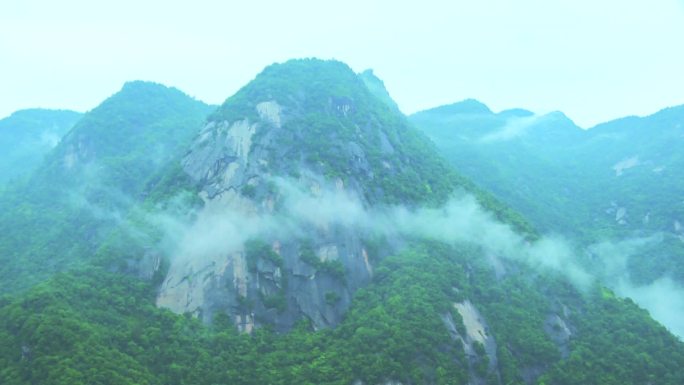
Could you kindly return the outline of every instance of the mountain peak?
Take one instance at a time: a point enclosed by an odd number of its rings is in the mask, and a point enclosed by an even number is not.
[[[392,109],[396,111],[400,111],[398,106],[392,98],[387,90],[383,81],[375,75],[372,69],[368,69],[359,74],[359,76],[364,82],[373,95],[381,100]]]
[[[62,116],[66,116],[78,118],[82,114],[76,111],[64,109],[57,109],[35,108],[28,108],[15,111],[6,118],[13,118],[32,119],[45,116],[46,115]]]
[[[682,127],[682,121],[684,121],[684,105],[675,106],[667,107],[647,116],[639,116],[633,115],[619,118],[599,124],[589,129],[592,133],[601,132],[605,133],[613,131],[617,133],[638,130],[650,130],[657,126],[659,130],[678,129]]]
[[[294,59],[281,63],[275,63],[266,67],[252,82],[248,84],[245,88],[266,83],[275,91],[287,92],[292,91],[296,88],[304,88],[309,90],[318,89],[328,89],[332,92],[340,92],[339,87],[348,87],[350,83],[361,83],[359,79],[352,69],[345,63],[335,60],[326,60],[314,58],[307,58],[305,59]]]
[[[139,80],[134,80],[130,81],[126,81],[123,86],[121,90],[137,90],[144,89],[161,88],[165,89],[172,88],[159,83],[151,81]]]
[[[558,125],[558,127],[565,128],[579,129],[579,126],[576,125],[573,120],[564,113],[560,111],[553,111],[543,116]]]
[[[210,117],[210,121],[219,121],[237,117],[244,118],[257,119],[257,104],[269,101],[274,102],[284,109],[317,110],[325,109],[333,101],[353,100],[355,105],[364,105],[369,98],[373,99],[361,78],[346,64],[335,60],[311,59],[295,59],[282,63],[276,63],[267,67],[245,86],[234,95],[227,99],[219,109]]]
[[[492,111],[483,103],[475,99],[470,98],[459,102],[434,108],[432,111],[437,112],[453,114],[470,114],[487,115],[492,114]]]
[[[180,90],[174,87],[170,87],[163,84],[151,81],[137,80],[125,82],[120,91],[113,95],[115,97],[118,95],[123,95],[126,97],[138,97],[147,96],[155,98],[161,95],[181,95],[185,97],[190,97]]]
[[[512,109],[508,109],[500,111],[497,115],[502,117],[509,118],[515,117],[516,118],[533,116],[534,114],[533,112],[525,109],[519,108],[514,108]]]
[[[344,62],[333,59],[321,59],[312,57],[310,58],[303,58],[291,59],[281,63],[274,63],[264,68],[261,74],[264,75],[286,74],[304,70],[308,71],[312,75],[327,73],[331,71],[353,72],[351,68]]]
[[[144,81],[131,81],[124,84],[121,90],[112,95],[95,108],[85,114],[74,126],[50,155],[47,165],[62,170],[76,170],[75,165],[84,165],[94,160],[120,156],[133,154],[149,161],[145,156],[151,155],[150,145],[158,146],[161,155],[161,147],[167,146],[171,148],[182,145],[191,139],[211,107],[190,97],[178,89],[157,83]],[[129,166],[143,168],[136,161]],[[158,137],[162,135],[168,135],[163,139]],[[54,175],[56,171],[52,170],[48,172]],[[150,142],[151,137],[159,138]]]
[[[242,138],[232,138],[237,142],[246,143],[244,148],[237,148],[231,156],[241,155],[244,168],[254,162],[258,169],[266,168],[263,164],[270,164],[270,171],[280,175],[288,175],[289,171],[311,168],[314,173],[360,178],[373,185],[381,182],[380,175],[400,173],[407,169],[404,163],[409,161],[396,156],[402,153],[400,137],[416,134],[407,132],[407,122],[399,110],[377,95],[381,90],[389,101],[381,81],[370,72],[358,75],[344,63],[332,60],[308,59],[298,59],[268,66],[257,77],[231,97],[209,118],[208,132],[216,132],[206,138],[212,138],[224,131],[239,132],[235,124],[246,124]],[[198,180],[206,180],[205,162],[190,156],[186,170]],[[246,159],[256,151],[263,157],[261,166],[254,159]],[[208,155],[198,150],[206,144],[197,142],[197,157]],[[381,195],[388,199],[391,191],[384,191]],[[268,142],[279,143],[278,148],[274,148]],[[423,197],[422,192],[413,198]],[[430,151],[427,147],[420,150]]]

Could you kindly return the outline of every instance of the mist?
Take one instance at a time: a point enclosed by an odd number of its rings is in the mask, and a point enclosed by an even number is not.
[[[479,141],[483,143],[487,143],[511,140],[526,135],[529,129],[545,119],[546,115],[539,116],[537,115],[526,117],[514,117],[507,120],[505,125],[495,131],[483,136]]]
[[[615,289],[618,294],[624,297],[629,297],[642,307],[649,311],[652,317],[668,328],[670,332],[684,340],[684,287],[674,281],[668,277],[662,277],[653,282],[646,285],[635,285],[624,279],[617,282]]]
[[[602,282],[610,287],[621,297],[629,297],[643,308],[649,311],[652,317],[668,328],[671,332],[683,340],[684,337],[684,287],[666,275],[646,284],[635,284],[631,278],[628,269],[629,259],[637,255],[646,247],[655,243],[663,242],[663,234],[655,234],[647,237],[638,237],[615,242],[603,242],[592,245],[587,249],[595,256],[596,262],[601,265],[596,272]]]
[[[347,189],[331,186],[320,188],[306,187],[301,181],[282,178],[272,178],[266,182],[273,183],[278,191],[273,211],[256,205],[251,200],[235,195],[232,200],[217,199],[208,201],[196,212],[189,213],[180,197],[167,202],[165,210],[144,213],[134,207],[135,215],[145,216],[144,224],[161,230],[162,236],[158,246],[171,260],[171,269],[181,269],[187,266],[200,267],[231,253],[243,251],[245,242],[253,238],[278,239],[305,238],[314,229],[324,229],[334,226],[352,228],[359,233],[392,238],[435,240],[449,244],[470,244],[497,258],[512,260],[523,263],[542,274],[558,274],[568,279],[580,292],[584,292],[597,282],[612,288],[620,297],[629,297],[680,338],[684,337],[684,288],[668,277],[663,277],[647,285],[637,285],[632,282],[627,269],[629,258],[637,254],[642,247],[663,240],[659,235],[629,239],[618,242],[602,242],[589,246],[586,251],[579,250],[567,239],[560,235],[545,235],[534,241],[530,241],[506,224],[499,221],[479,204],[476,198],[463,191],[455,193],[447,202],[438,208],[412,207],[401,205],[371,205]],[[136,237],[144,237],[144,230],[123,220],[123,214],[110,208],[103,208],[87,200],[83,194],[71,194],[72,204],[90,210],[95,218],[112,220]],[[595,268],[590,272],[583,267],[578,256],[583,252],[592,255]],[[121,192],[121,201],[127,201]]]
[[[619,296],[631,298],[681,339],[684,334],[684,322],[680,316],[684,311],[684,289],[666,276],[648,285],[634,285],[626,272],[627,260],[642,246],[658,238],[639,238],[615,243],[605,242],[590,247],[592,253],[600,257],[603,264],[590,272],[581,266],[578,258],[579,252],[570,241],[559,235],[548,235],[531,242],[482,208],[474,197],[464,192],[456,193],[440,208],[411,208],[399,205],[370,206],[357,196],[342,188],[305,189],[298,181],[276,178],[272,181],[278,188],[277,209],[272,211],[260,209],[240,196],[230,203],[210,201],[197,214],[193,221],[182,220],[172,215],[156,215],[152,222],[164,229],[166,254],[171,256],[172,268],[214,260],[222,255],[243,250],[245,241],[255,238],[286,239],[306,236],[312,228],[323,229],[333,226],[353,227],[359,233],[393,237],[436,240],[450,244],[471,244],[498,258],[520,261],[543,275],[549,273],[563,275],[579,290],[584,292],[593,284],[599,282],[612,288]]]
[[[221,210],[211,207],[200,212],[197,221],[180,232],[177,227],[173,238],[182,240],[172,253],[175,258],[194,258],[200,255],[223,253],[240,250],[246,240],[256,237],[285,238],[305,236],[311,228],[324,228],[334,225],[353,228],[362,233],[383,236],[435,240],[450,244],[465,243],[473,244],[498,257],[521,261],[541,272],[553,271],[568,277],[574,285],[584,291],[595,279],[576,263],[571,246],[560,237],[544,237],[531,243],[507,225],[498,221],[478,204],[474,197],[464,192],[455,194],[447,203],[438,208],[412,208],[396,205],[369,207],[357,196],[344,189],[323,189],[316,193],[304,189],[292,180],[273,179],[279,191],[280,204],[277,212],[267,213],[241,210],[228,206]]]

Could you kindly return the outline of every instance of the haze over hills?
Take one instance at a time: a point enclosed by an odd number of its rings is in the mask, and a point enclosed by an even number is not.
[[[0,240],[0,277],[4,283],[0,292],[5,293],[27,288],[56,272],[72,268],[89,259],[110,230],[120,222],[132,206],[143,199],[148,179],[161,169],[183,149],[195,134],[197,126],[208,114],[210,107],[189,97],[178,90],[152,83],[130,82],[99,106],[82,116],[74,126],[45,157],[36,170],[23,180],[7,187],[0,204],[0,232],[4,235]]]
[[[0,121],[0,151],[3,155],[0,159],[0,184],[4,184],[13,179],[25,176],[36,168],[47,153],[55,147],[66,133],[82,115],[78,112],[63,110],[30,109],[18,111]]]
[[[271,65],[216,109],[165,86],[132,82],[81,119],[25,183],[16,184],[0,195],[0,251],[3,292],[14,294],[0,298],[0,381],[5,384],[51,383],[126,384],[536,384],[679,384],[683,383],[684,344],[630,300],[618,297],[580,263],[570,243],[542,235],[550,229],[532,213],[532,224],[505,203],[524,213],[526,208],[490,194],[463,176],[478,168],[473,150],[470,164],[454,168],[438,152],[443,143],[433,143],[399,112],[380,80],[371,72],[356,74],[342,62],[305,59]],[[479,124],[452,144],[470,140],[467,135],[489,135],[492,142],[501,142],[497,122],[537,118],[520,109],[494,114],[476,101],[443,109],[438,115]],[[542,119],[569,142],[574,136],[572,121],[556,113]],[[541,130],[528,146],[552,142],[556,134]],[[504,129],[505,138],[527,130],[531,124]],[[528,162],[533,166],[553,157],[551,150]],[[482,159],[482,174],[498,168]]]
[[[653,293],[644,296],[641,303],[657,313],[667,313],[678,333],[684,333],[684,326],[675,316],[684,309],[684,259],[684,230],[681,225],[684,215],[682,174],[683,160],[678,148],[684,138],[684,107],[670,107],[648,117],[627,117],[582,130],[560,113],[509,117],[506,112],[495,114],[478,102],[466,101],[454,105],[437,108],[412,115],[411,120],[432,138],[444,155],[463,173],[532,220],[537,227],[561,233],[586,248],[583,263],[604,274],[611,284],[636,298],[641,295],[624,280]],[[463,108],[475,103],[482,106],[474,113]],[[670,287],[671,290],[656,290],[653,285]]]

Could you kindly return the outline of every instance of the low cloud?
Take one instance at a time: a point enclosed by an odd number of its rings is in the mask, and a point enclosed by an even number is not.
[[[374,207],[366,209],[358,198],[343,190],[324,190],[317,197],[299,189],[289,181],[279,180],[277,184],[285,194],[284,211],[291,217],[310,225],[320,226],[329,223],[357,228],[364,232],[390,236],[410,237],[436,240],[451,244],[458,243],[468,243],[477,245],[483,249],[500,257],[522,261],[539,270],[559,272],[566,276],[579,288],[584,289],[592,282],[593,277],[576,264],[572,249],[565,241],[558,237],[546,237],[531,243],[507,225],[496,220],[491,213],[483,209],[474,197],[465,193],[456,194],[444,205],[438,208],[426,208],[410,209],[404,206],[388,206]]]
[[[498,257],[520,261],[542,272],[555,272],[567,276],[579,289],[584,289],[593,282],[593,276],[584,271],[576,262],[572,247],[560,237],[546,237],[531,243],[507,225],[500,222],[480,206],[475,198],[465,193],[457,194],[444,205],[438,208],[421,208],[411,209],[404,206],[381,206],[367,207],[360,198],[343,189],[332,188],[319,190],[315,193],[290,180],[276,179],[274,183],[279,190],[278,211],[256,210],[251,203],[235,196],[224,205],[208,204],[192,223],[182,223],[170,217],[155,220],[164,227],[173,246],[172,259],[177,264],[204,265],[218,256],[241,250],[245,241],[255,237],[267,237],[281,239],[306,236],[313,228],[324,228],[332,225],[353,228],[362,233],[405,238],[431,239],[451,244],[462,243],[473,244]]]
[[[592,245],[587,249],[595,267],[590,274],[578,261],[576,248],[561,236],[545,236],[533,242],[529,241],[481,207],[473,196],[465,193],[456,194],[440,208],[410,208],[398,205],[369,207],[357,196],[344,189],[324,188],[314,193],[297,182],[285,179],[273,179],[279,193],[277,208],[273,213],[259,208],[238,195],[231,204],[210,203],[197,213],[189,216],[181,201],[169,205],[173,210],[145,215],[146,224],[162,231],[163,235],[160,246],[171,259],[176,269],[186,265],[199,266],[229,253],[242,250],[247,240],[260,237],[280,239],[306,236],[314,228],[322,228],[332,225],[354,228],[363,233],[395,237],[431,239],[451,244],[462,243],[473,244],[498,257],[522,262],[540,272],[551,272],[565,276],[579,289],[583,290],[598,281],[612,288],[619,296],[631,298],[678,337],[684,337],[684,287],[666,276],[648,284],[638,285],[633,283],[628,272],[629,259],[637,254],[642,248],[662,241],[662,235],[629,239],[616,242],[603,242]],[[96,218],[112,220],[125,227],[121,212],[97,206],[75,192],[71,197],[71,204],[90,210]],[[128,226],[131,232],[142,233],[141,229],[135,226]]]
[[[523,117],[515,117],[508,120],[505,125],[496,131],[488,134],[480,138],[480,141],[484,143],[504,141],[511,140],[524,135],[527,133],[528,129],[535,125],[545,118],[542,116],[538,116]]]
[[[648,310],[652,317],[668,328],[668,330],[680,338],[684,338],[684,287],[680,284],[667,277],[663,277],[655,281],[645,285],[634,285],[627,279],[618,280],[614,288],[619,295],[633,299],[636,303]]]
[[[648,310],[652,317],[668,328],[673,334],[677,335],[680,339],[684,338],[684,290],[684,286],[668,277],[664,276],[648,284],[634,284],[628,269],[629,261],[647,248],[663,241],[663,234],[655,234],[648,237],[641,237],[628,239],[615,242],[603,242],[590,246],[589,250],[597,264],[596,274],[605,284],[613,289],[620,297],[629,297],[644,309]]]

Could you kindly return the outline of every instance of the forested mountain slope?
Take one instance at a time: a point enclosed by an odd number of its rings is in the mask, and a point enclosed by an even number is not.
[[[194,100],[177,90],[153,83],[133,82],[126,84],[123,89],[83,116],[55,148],[48,153],[39,167],[28,177],[8,187],[0,200],[0,276],[3,283],[0,291],[7,292],[29,287],[55,272],[63,270],[88,259],[111,228],[121,222],[127,211],[135,202],[143,199],[148,179],[171,160],[180,156],[210,110],[209,106]]]
[[[24,291],[0,298],[0,382],[4,384],[424,384],[681,384],[684,380],[684,345],[630,300],[619,298],[573,261],[572,251],[553,239],[540,237],[522,217],[465,178],[439,155],[431,142],[399,113],[372,73],[356,74],[342,62],[307,59],[271,65],[206,118],[184,112],[176,118],[201,123],[169,152],[157,165],[149,159],[156,153],[134,146],[131,158],[123,155],[130,150],[100,151],[116,143],[104,138],[110,119],[90,119],[93,137],[70,134],[34,178],[53,176],[87,182],[92,168],[116,189],[87,187],[82,194],[105,214],[120,213],[116,220],[96,226],[112,230],[88,240],[88,247],[52,250],[55,261],[70,269]],[[156,144],[169,127],[125,102],[133,110],[118,109],[116,121],[141,123]],[[31,207],[46,198],[12,196],[2,204]],[[2,243],[26,233],[15,230]],[[1,250],[6,259],[18,245]],[[25,274],[16,263],[13,278]],[[132,200],[112,199],[117,193]]]
[[[684,141],[684,107],[670,107],[648,117],[629,117],[602,124],[584,131],[559,112],[540,116],[514,110],[494,113],[478,102],[466,101],[453,105],[441,107],[414,114],[410,119],[432,138],[443,154],[465,175],[530,218],[537,227],[572,237],[585,246],[604,241],[639,240],[637,250],[624,250],[635,255],[629,261],[632,278],[640,282],[649,282],[667,273],[680,282],[684,282],[684,227],[684,182],[684,156],[680,150]],[[466,109],[473,104],[480,105],[479,109]],[[587,263],[597,263],[589,254]]]

